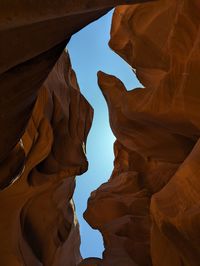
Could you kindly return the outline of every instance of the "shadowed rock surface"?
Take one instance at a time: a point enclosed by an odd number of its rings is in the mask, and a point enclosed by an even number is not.
[[[199,108],[200,104],[200,6],[199,1],[161,0],[150,3],[131,6],[118,7],[115,11],[112,24],[110,47],[127,61],[144,87],[128,91],[120,80],[115,77],[99,72],[98,77],[100,87],[108,104],[111,127],[117,139],[114,146],[115,154],[114,170],[110,179],[91,194],[85,214],[85,218],[93,228],[100,230],[104,238],[105,250],[100,265],[105,266],[113,265],[118,266],[150,265],[159,266],[198,266],[200,261],[200,197],[199,164],[200,153],[199,148],[200,124]]]
[[[0,86],[1,90],[0,113],[0,124],[10,130],[0,130],[0,161],[4,160],[15,146],[24,132],[25,128],[30,117],[36,100],[39,88],[40,88],[64,49],[71,36],[89,23],[97,19],[108,12],[111,8],[119,4],[145,2],[145,0],[133,0],[129,1],[121,0],[92,0],[40,0],[36,1],[28,0],[0,0],[0,37],[1,41],[0,46]],[[18,123],[14,123],[17,119]]]
[[[86,138],[91,125],[93,112],[91,107],[80,93],[74,72],[72,71],[68,54],[63,51],[71,36],[89,23],[102,16],[113,7],[119,4],[145,2],[145,0],[136,0],[128,1],[122,0],[64,1],[40,0],[36,1],[28,0],[0,0],[0,87],[1,91],[0,110],[0,122],[1,126],[0,135],[0,205],[1,209],[0,220],[0,235],[2,243],[0,249],[0,266],[16,266],[20,265],[37,266],[41,265],[52,266],[77,265],[81,260],[79,249],[80,241],[78,226],[72,198],[75,186],[75,176],[81,174],[87,170],[88,165],[85,153]]]
[[[0,86],[1,90],[0,111],[0,123],[2,127],[0,134],[0,234],[2,242],[0,250],[0,266],[7,266],[74,266],[78,265],[93,266],[149,266],[199,266],[200,256],[200,219],[199,150],[200,120],[199,113],[200,95],[199,91],[200,79],[200,5],[198,0],[161,0],[117,8],[113,18],[110,47],[128,62],[144,87],[128,91],[120,80],[113,76],[100,72],[98,76],[99,84],[108,104],[111,127],[117,139],[114,146],[115,156],[114,168],[111,178],[91,195],[85,217],[92,227],[101,231],[104,239],[105,248],[103,259],[93,258],[82,260],[79,250],[80,240],[78,226],[72,198],[75,186],[75,176],[87,171],[88,164],[85,154],[86,139],[92,122],[92,109],[80,92],[68,55],[63,49],[73,33],[104,14],[116,5],[126,3],[142,3],[147,1],[116,1],[112,0],[94,1],[30,1],[0,0]]]
[[[0,235],[2,240],[2,244],[0,250],[0,264],[3,266],[9,266],[26,265],[31,266],[48,265],[77,265],[81,260],[79,249],[80,241],[78,224],[74,211],[74,205],[72,199],[75,186],[75,176],[82,173],[87,170],[87,162],[84,149],[88,132],[92,123],[93,110],[81,94],[78,87],[75,74],[71,68],[68,53],[63,53],[56,65],[39,91],[38,97],[29,122],[18,146],[18,158],[18,164],[11,165],[9,174],[15,173],[12,168],[17,165],[16,169],[20,169],[24,162],[24,156],[26,159],[24,168],[17,178],[14,183],[8,183],[6,187],[0,193],[0,204],[1,212]]]

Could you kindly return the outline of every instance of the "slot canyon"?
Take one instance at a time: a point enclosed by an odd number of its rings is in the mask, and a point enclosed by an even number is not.
[[[200,82],[200,0],[34,0],[0,0],[0,122],[1,126],[0,135],[0,266],[173,266],[200,266],[200,260]],[[83,217],[92,228],[99,231],[103,238],[104,250],[101,258],[94,257],[84,258],[80,251],[80,231],[73,197],[76,186],[76,176],[84,174],[88,169],[89,162],[87,158],[87,138],[93,123],[94,109],[81,92],[76,74],[71,64],[70,53],[66,47],[72,36],[86,26],[114,9],[108,46],[131,67],[132,75],[136,77],[143,86],[129,90],[118,77],[101,71],[97,73],[98,84],[108,106],[110,127],[116,139],[114,145],[114,166],[111,176],[90,195]],[[88,242],[88,249],[94,244]]]

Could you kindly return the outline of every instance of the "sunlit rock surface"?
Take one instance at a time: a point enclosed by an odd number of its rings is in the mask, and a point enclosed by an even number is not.
[[[128,62],[144,87],[128,91],[120,80],[115,77],[100,72],[98,76],[99,84],[108,104],[111,127],[117,139],[114,146],[115,152],[115,160],[113,173],[108,182],[102,185],[95,191],[91,195],[85,217],[92,227],[100,230],[104,238],[105,250],[103,254],[103,260],[95,265],[109,266],[113,265],[118,266],[150,265],[161,266],[198,266],[200,262],[200,183],[199,179],[200,151],[199,137],[200,131],[200,5],[198,0],[160,0],[154,2],[132,6],[119,7],[115,11],[112,24],[110,47]]]

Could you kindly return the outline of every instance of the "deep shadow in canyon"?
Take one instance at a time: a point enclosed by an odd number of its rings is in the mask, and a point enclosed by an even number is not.
[[[94,266],[149,266],[198,266],[200,259],[200,239],[199,235],[200,219],[199,145],[200,125],[199,113],[200,55],[200,5],[198,0],[114,1],[37,1],[1,1],[0,24],[1,47],[0,76],[1,99],[0,104],[0,123],[2,127],[0,134],[0,199],[1,211],[0,234],[2,241],[0,248],[0,265],[5,266],[51,266],[73,266],[77,265]],[[103,236],[105,248],[102,259],[94,258],[82,259],[79,249],[80,242],[78,222],[76,217],[72,198],[75,186],[75,176],[83,173],[89,168],[85,152],[86,139],[92,124],[93,109],[80,92],[75,73],[71,67],[69,55],[63,50],[72,34],[107,12],[116,5],[128,3],[133,5],[120,6],[115,9],[112,23],[110,47],[131,65],[144,88],[127,91],[123,83],[116,77],[102,72],[98,72],[98,82],[109,108],[110,126],[116,138],[114,146],[115,155],[114,168],[110,179],[91,194],[84,217],[93,228],[99,230]]]

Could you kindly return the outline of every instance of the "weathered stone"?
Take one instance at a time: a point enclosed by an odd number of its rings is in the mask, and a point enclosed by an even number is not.
[[[10,266],[27,265],[31,266],[48,265],[77,265],[81,260],[79,249],[80,241],[78,225],[74,210],[74,205],[72,199],[75,186],[75,176],[82,173],[87,170],[87,160],[85,156],[84,146],[86,142],[86,138],[91,125],[93,112],[92,109],[80,92],[77,83],[75,74],[71,68],[69,58],[67,53],[63,53],[56,65],[39,91],[38,97],[32,114],[24,134],[21,139],[21,144],[18,145],[23,151],[22,155],[17,154],[8,159],[11,165],[13,159],[18,160],[18,165],[14,162],[11,169],[14,170],[13,165],[19,170],[24,161],[24,156],[26,159],[24,169],[18,176],[14,183],[9,183],[10,177],[14,177],[15,170],[12,175],[8,175],[7,187],[3,186],[0,195],[1,220],[0,227],[0,235],[2,240],[2,244],[0,248],[0,265],[5,266]],[[5,171],[3,171],[1,176],[5,176]],[[7,169],[9,164],[3,166]]]
[[[100,230],[104,239],[105,249],[101,266],[131,266],[135,265],[176,266],[184,265],[197,266],[200,260],[200,211],[199,152],[200,118],[199,114],[200,98],[199,88],[200,84],[200,8],[199,1],[161,0],[155,2],[130,6],[118,7],[115,11],[112,24],[110,47],[127,61],[144,87],[128,91],[120,80],[113,76],[99,72],[98,77],[100,86],[108,104],[111,127],[117,139],[115,146],[115,165],[113,173],[109,181],[92,193],[89,200],[85,218],[93,228]]]
[[[89,23],[97,19],[103,15],[116,5],[126,3],[136,3],[145,0],[134,0],[130,1],[120,0],[97,0],[93,1],[89,0],[66,0],[38,0],[37,2],[30,0],[0,0],[0,37],[1,41],[0,46],[0,86],[1,90],[0,113],[0,124],[9,130],[0,130],[0,162],[5,159],[17,143],[24,132],[28,121],[30,117],[40,88],[64,49],[71,36]]]
[[[98,266],[170,266],[198,266],[200,259],[200,218],[199,147],[200,125],[199,109],[200,99],[199,89],[200,81],[200,5],[198,0],[160,0],[145,4],[141,1],[106,0],[82,1],[50,1],[0,0],[0,59],[0,86],[1,90],[0,113],[0,123],[2,127],[0,134],[0,201],[1,213],[0,234],[2,242],[0,249],[0,266],[18,266],[22,265],[35,266],[73,266],[77,265]],[[88,166],[85,154],[85,143],[91,125],[93,110],[81,94],[67,53],[61,53],[72,34],[107,12],[114,6],[122,3],[135,3],[136,5],[118,7],[115,11],[112,24],[110,47],[127,61],[144,87],[128,91],[120,80],[113,76],[100,72],[98,76],[99,84],[108,104],[111,127],[117,139],[114,146],[115,154],[114,170],[110,179],[93,193],[88,202],[88,208],[84,215],[92,227],[101,231],[104,239],[105,248],[103,259],[93,258],[82,260],[79,250],[80,241],[78,226],[72,198],[75,186],[75,176],[86,171]]]

